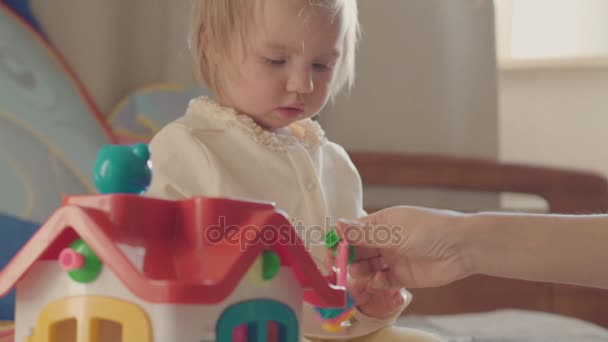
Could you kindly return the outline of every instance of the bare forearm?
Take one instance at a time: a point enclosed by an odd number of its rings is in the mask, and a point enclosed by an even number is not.
[[[469,254],[474,272],[488,275],[538,281],[575,284],[608,289],[608,215],[584,216],[530,215],[520,215],[489,213],[468,215],[464,219],[465,227],[464,251]]]

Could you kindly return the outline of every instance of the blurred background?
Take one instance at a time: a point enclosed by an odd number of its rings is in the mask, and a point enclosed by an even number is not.
[[[381,0],[372,2],[359,1],[360,14],[364,36],[360,47],[356,85],[350,96],[343,96],[319,117],[330,138],[350,149],[427,152],[495,158],[499,160],[585,169],[608,174],[608,160],[594,150],[603,145],[606,110],[604,95],[608,87],[608,25],[605,19],[608,3],[602,0]],[[31,0],[32,10],[52,43],[65,57],[87,88],[102,113],[108,115],[120,100],[134,90],[150,84],[166,82],[192,85],[191,64],[187,43],[190,2],[161,0],[93,0],[84,2]],[[542,201],[512,196],[505,206],[542,210]],[[416,193],[415,199],[422,204],[435,204],[440,194]],[[445,206],[468,207],[467,201],[443,199]],[[368,201],[382,202],[381,196],[370,192]]]
[[[342,95],[318,116],[330,139],[344,145],[363,174],[366,207],[379,208],[396,204],[409,204],[466,210],[522,210],[536,212],[599,212],[608,209],[608,159],[605,152],[608,122],[608,10],[607,0],[359,0],[363,38],[359,49],[356,84],[351,93]],[[6,214],[5,226],[31,227],[10,230],[10,234],[34,230],[59,204],[63,195],[92,191],[89,172],[96,149],[107,142],[145,140],[162,125],[182,114],[188,99],[207,91],[193,82],[188,40],[191,1],[181,0],[29,0],[4,0],[0,12],[0,176],[0,213]],[[503,288],[491,282],[462,285],[458,293],[420,294],[412,312],[423,315],[487,311],[504,307],[557,313],[608,326],[608,298],[605,293],[545,287],[541,293],[526,286],[522,295],[503,296],[517,303],[468,307],[462,298],[494,288],[478,302],[496,300]],[[535,332],[547,341],[585,341],[590,335],[608,339],[603,330],[579,321],[509,312],[482,316],[459,316],[454,320],[413,315],[406,324],[427,326],[451,336],[507,338],[514,331],[530,334],[531,326],[544,327]],[[517,326],[523,318],[535,323]]]

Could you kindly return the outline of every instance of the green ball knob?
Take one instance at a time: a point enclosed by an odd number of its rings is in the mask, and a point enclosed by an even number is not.
[[[60,257],[60,261],[65,267],[69,267],[68,275],[75,281],[81,283],[91,283],[98,277],[102,269],[102,262],[85,242],[79,239],[72,243],[69,249],[61,253]],[[74,259],[79,259],[78,261],[74,261]]]
[[[262,254],[262,276],[265,281],[272,280],[278,273],[280,269],[281,265],[280,258],[278,254],[271,250],[265,250]]]

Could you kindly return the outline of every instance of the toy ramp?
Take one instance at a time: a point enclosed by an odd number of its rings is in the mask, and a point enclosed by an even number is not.
[[[92,192],[91,171],[97,151],[102,145],[112,141],[111,134],[86,92],[61,58],[32,27],[8,7],[0,2],[0,190],[0,212],[41,223],[60,205],[63,195]]]
[[[159,129],[184,114],[190,100],[195,97],[203,95],[209,96],[209,92],[205,89],[200,87],[186,87],[175,84],[154,84],[135,91],[119,102],[107,119],[119,141],[124,143],[143,142],[148,142]]]

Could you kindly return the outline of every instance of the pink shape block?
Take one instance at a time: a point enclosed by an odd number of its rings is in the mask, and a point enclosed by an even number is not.
[[[65,271],[70,271],[74,270],[79,269],[85,265],[85,259],[83,255],[69,248],[65,248],[60,254],[58,259],[61,266]]]
[[[349,246],[347,242],[341,241],[338,247],[337,259],[336,261],[338,270],[337,285],[342,286],[346,286],[347,282],[347,269],[349,253]]]

